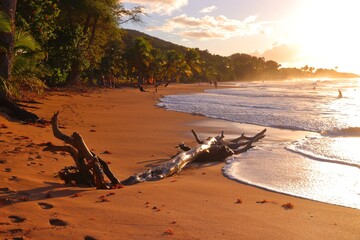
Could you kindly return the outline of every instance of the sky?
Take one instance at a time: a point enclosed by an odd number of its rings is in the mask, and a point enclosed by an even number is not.
[[[137,30],[158,38],[188,47],[207,50],[211,53],[226,56],[236,53],[244,53],[276,61],[284,67],[302,67],[306,65],[317,68],[337,69],[338,71],[351,72],[360,74],[360,33],[359,29],[360,19],[360,1],[356,0],[126,0],[122,1],[127,9],[140,4],[146,13],[143,17],[144,24],[126,24],[121,27]]]

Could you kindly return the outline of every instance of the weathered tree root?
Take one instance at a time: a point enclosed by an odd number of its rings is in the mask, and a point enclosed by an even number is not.
[[[121,183],[113,174],[108,167],[107,163],[90,151],[83,139],[79,133],[75,132],[70,136],[63,133],[59,130],[58,123],[58,119],[57,119],[59,112],[55,112],[51,120],[52,128],[54,136],[70,145],[60,146],[56,146],[49,143],[46,148],[43,149],[43,151],[59,151],[68,152],[73,158],[76,165],[77,175],[78,181],[74,180],[75,181],[86,185],[95,187],[98,189],[106,189],[110,187],[106,183],[104,178],[104,174],[108,177],[114,188]],[[63,174],[67,174],[67,171],[65,167]]]

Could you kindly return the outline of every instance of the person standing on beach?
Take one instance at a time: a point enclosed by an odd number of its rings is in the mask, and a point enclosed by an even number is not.
[[[338,90],[338,98],[342,98],[343,97],[342,92],[339,88]]]

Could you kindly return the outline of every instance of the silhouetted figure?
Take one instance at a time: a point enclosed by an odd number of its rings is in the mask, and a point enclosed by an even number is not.
[[[338,94],[339,92],[338,97],[338,98],[342,98],[343,97],[342,92],[339,88],[338,90]]]

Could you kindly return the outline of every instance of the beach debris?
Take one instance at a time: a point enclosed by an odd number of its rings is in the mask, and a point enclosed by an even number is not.
[[[239,198],[234,202],[237,204],[241,204],[242,202],[243,201]]]
[[[106,202],[110,202],[110,200],[105,196],[103,195],[97,198],[99,199],[96,201],[97,203]]]
[[[166,229],[163,234],[166,235],[174,235],[174,231],[171,229]]]
[[[292,203],[288,202],[289,203],[282,204],[282,206],[285,210],[289,210],[294,208],[294,205]]]
[[[106,149],[103,153],[102,151],[102,154],[111,154],[111,152],[107,150]]]
[[[261,200],[263,201],[258,201],[255,203],[262,204],[268,203],[275,204],[279,204],[275,201]]]

